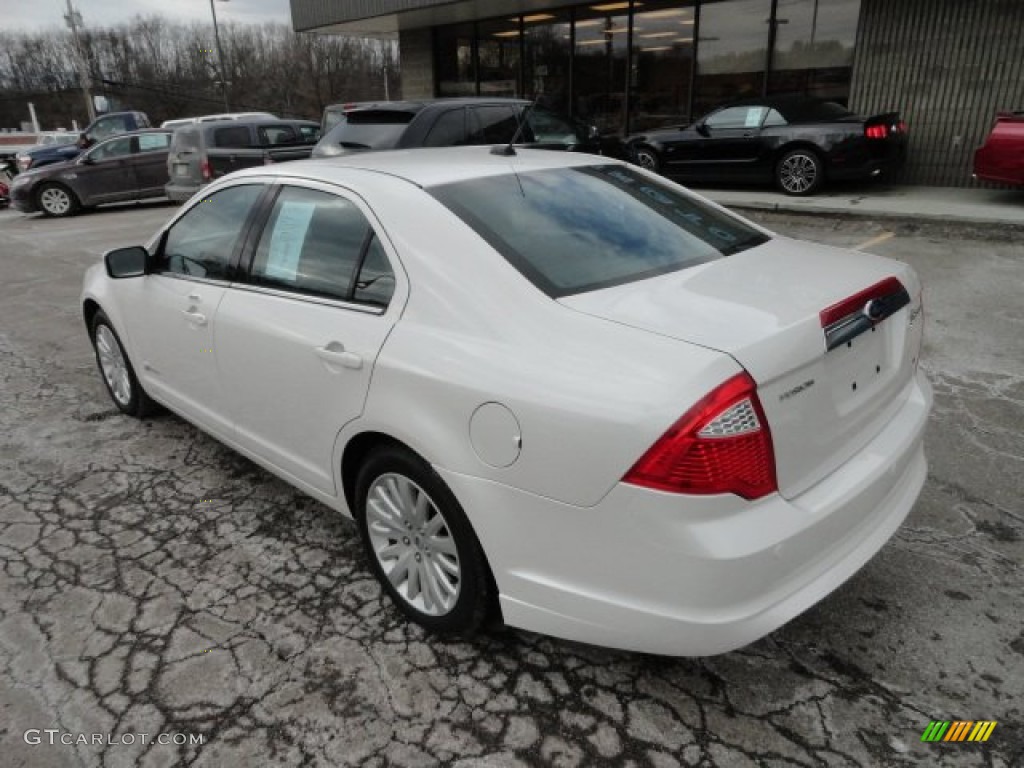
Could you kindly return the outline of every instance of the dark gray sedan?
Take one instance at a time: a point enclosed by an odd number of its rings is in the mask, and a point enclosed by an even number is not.
[[[168,180],[167,159],[172,130],[149,129],[117,135],[99,143],[73,160],[22,173],[15,178],[11,186],[11,205],[24,213],[41,211],[44,215],[58,217],[73,215],[83,207],[164,196],[164,187]]]

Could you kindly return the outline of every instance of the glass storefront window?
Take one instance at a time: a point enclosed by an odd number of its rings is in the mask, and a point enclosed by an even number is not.
[[[480,96],[515,97],[521,94],[520,82],[520,41],[521,33],[519,17],[510,17],[479,22],[478,28],[478,61],[480,81]]]
[[[476,72],[474,47],[475,31],[472,23],[437,28],[435,34],[435,46],[438,96],[471,96],[476,94]]]
[[[660,126],[689,123],[690,91],[693,66],[695,17],[695,3],[676,0],[646,1],[634,12],[633,53],[630,77],[631,90],[629,131],[641,131]]]
[[[628,2],[618,2],[578,8],[575,25],[575,46],[573,88],[573,115],[596,126],[602,134],[620,133],[624,129],[627,79],[627,56],[629,32]]]
[[[698,117],[716,107],[733,100],[762,94],[771,16],[771,0],[704,0],[700,9],[697,71],[698,75],[697,90],[694,101],[694,116]]]
[[[777,29],[768,88],[770,93],[800,93],[847,104],[852,73],[853,54],[861,0],[778,0],[776,20]]]
[[[571,45],[572,35],[568,11],[552,11],[547,13],[529,14],[523,17],[524,35],[524,97],[536,100],[539,105],[563,114],[568,114],[570,107],[570,71],[572,55]]]

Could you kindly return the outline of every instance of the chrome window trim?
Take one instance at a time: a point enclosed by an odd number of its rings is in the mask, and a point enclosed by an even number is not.
[[[312,295],[299,291],[294,292],[276,289],[264,286],[245,283],[231,282],[227,287],[240,290],[303,302],[339,308],[382,317],[386,312],[388,307],[351,302]]]

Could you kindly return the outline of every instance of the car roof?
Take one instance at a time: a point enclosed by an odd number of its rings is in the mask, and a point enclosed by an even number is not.
[[[343,185],[352,175],[353,170],[368,172],[399,178],[421,187],[431,187],[454,182],[518,172],[612,164],[625,165],[619,161],[591,154],[517,148],[513,156],[493,155],[491,146],[424,148],[356,153],[339,157],[319,158],[248,169],[231,174],[233,179],[243,175],[295,177]]]
[[[477,105],[500,104],[530,104],[530,100],[507,97],[446,97],[433,99],[373,102],[357,102],[329,105],[325,110],[335,112],[353,112],[365,110],[382,111],[418,111],[430,106],[439,105]]]

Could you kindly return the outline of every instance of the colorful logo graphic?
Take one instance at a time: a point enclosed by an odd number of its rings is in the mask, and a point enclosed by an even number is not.
[[[931,721],[921,737],[921,742],[961,742],[965,741],[974,742],[983,742],[988,740],[997,724],[997,721]]]

